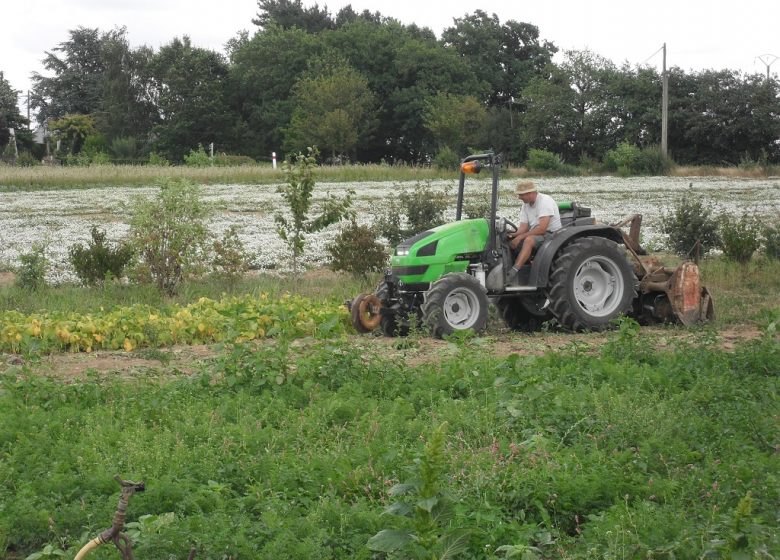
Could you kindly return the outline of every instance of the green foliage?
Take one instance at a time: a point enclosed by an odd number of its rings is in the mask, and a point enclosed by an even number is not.
[[[7,147],[11,142],[10,129],[14,129],[16,134],[16,141],[19,142],[29,124],[28,120],[22,116],[19,110],[19,91],[12,88],[11,84],[5,78],[3,73],[0,69],[0,148],[5,153]]]
[[[20,167],[33,167],[41,165],[40,161],[28,151],[21,151],[16,160],[16,165]]]
[[[16,285],[24,290],[36,291],[45,286],[45,275],[48,268],[48,260],[45,254],[45,248],[42,244],[34,243],[30,252],[19,254],[20,265],[16,268]]]
[[[49,123],[49,126],[55,138],[61,140],[61,149],[65,155],[77,155],[82,151],[86,138],[95,133],[96,131],[94,119],[90,115],[76,114],[64,116]]]
[[[464,214],[468,219],[485,218],[490,217],[491,207],[490,195],[484,195],[466,199],[464,200],[463,209]]]
[[[165,167],[170,166],[170,161],[163,156],[154,151],[150,152],[148,161],[149,165],[158,166],[163,166]]]
[[[101,231],[94,225],[91,230],[91,240],[86,247],[79,243],[69,247],[69,260],[74,269],[79,280],[85,285],[92,285],[99,284],[109,278],[122,278],[125,268],[133,257],[133,249],[129,245],[121,244],[113,247],[106,242],[106,233]]]
[[[465,156],[468,147],[483,144],[485,135],[486,109],[474,96],[458,96],[441,92],[426,104],[424,119],[425,127],[429,130],[438,146],[442,149],[449,147],[461,156]]]
[[[620,175],[625,176],[632,175],[637,168],[637,161],[641,152],[639,148],[626,142],[622,142],[615,148],[606,153],[603,161],[606,168],[611,171],[617,171]]]
[[[627,142],[620,142],[618,146],[605,154],[603,162],[606,170],[617,172],[620,176],[643,175],[661,175],[667,173],[671,167],[671,162],[657,146],[646,147],[641,149]]]
[[[660,146],[647,146],[642,149],[635,163],[640,174],[653,175],[664,175],[668,173],[674,165],[674,161],[663,153]]]
[[[94,133],[85,138],[82,150],[88,155],[91,156],[100,152],[108,152],[109,148],[109,145],[104,135],[99,133]]]
[[[283,167],[287,183],[277,188],[286,206],[286,214],[278,213],[274,216],[279,236],[287,243],[292,259],[293,272],[297,278],[299,261],[305,249],[306,234],[315,233],[343,219],[349,212],[352,192],[342,199],[328,195],[322,205],[320,214],[314,218],[309,216],[312,205],[312,198],[315,184],[314,175],[317,152],[316,148],[308,148],[307,156],[300,153],[284,162]]]
[[[693,256],[698,241],[702,256],[719,245],[718,222],[712,215],[712,210],[701,197],[689,193],[674,204],[669,213],[663,212],[661,219],[662,232],[667,235],[670,248],[677,254],[684,257]]]
[[[233,284],[249,269],[251,262],[251,258],[247,251],[245,246],[238,236],[238,231],[235,226],[231,226],[224,233],[221,239],[214,240],[212,246],[213,250],[212,267],[217,275],[225,279],[228,283]]]
[[[365,543],[383,529],[393,531],[383,546],[406,540],[394,557],[411,557],[445,551],[441,537],[462,528],[469,532],[462,558],[489,558],[531,552],[542,558],[658,558],[763,557],[780,549],[776,528],[777,464],[776,441],[778,341],[771,332],[726,351],[704,331],[678,338],[642,329],[636,338],[627,322],[623,333],[608,334],[609,350],[575,344],[543,356],[493,353],[478,338],[452,348],[444,343],[434,357],[413,349],[376,351],[335,328],[314,340],[310,330],[288,333],[268,343],[223,344],[214,356],[185,361],[178,352],[170,364],[136,370],[132,379],[117,375],[70,377],[66,383],[38,373],[38,365],[0,366],[0,446],[3,450],[0,491],[0,553],[22,558],[53,542],[73,559],[80,545],[109,524],[117,502],[113,473],[146,481],[147,491],[134,497],[126,513],[136,558],[182,558],[195,538],[199,558],[373,558]],[[283,326],[313,303],[302,302],[286,316],[280,309],[275,324]],[[249,297],[232,306],[231,317],[240,318],[252,301]],[[635,352],[655,343],[650,361]]]
[[[207,167],[213,164],[212,159],[206,152],[202,145],[198,144],[197,150],[193,149],[188,154],[184,156],[185,165],[192,167]]]
[[[16,143],[14,138],[11,138],[9,142],[6,144],[2,154],[0,157],[0,161],[13,165],[16,164],[17,154],[17,148]]]
[[[353,220],[343,229],[325,249],[330,257],[330,265],[333,270],[347,272],[357,277],[365,278],[370,274],[383,271],[387,267],[388,256],[383,245],[376,240],[377,234],[371,227],[359,225]]]
[[[234,125],[235,114],[230,102],[229,66],[221,54],[207,49],[194,47],[188,37],[184,36],[162,46],[157,53],[150,54],[146,69],[148,94],[155,99],[154,114],[164,115],[165,119],[155,119],[152,130],[155,140],[153,148],[172,161],[181,162],[193,146],[199,143],[206,145],[213,143],[223,149],[230,149],[235,143]]]
[[[720,228],[719,232],[720,246],[726,257],[740,263],[745,263],[749,261],[754,253],[760,246],[760,225],[757,219],[748,214],[743,214],[739,219],[729,215],[723,215],[720,219]]]
[[[67,554],[62,550],[50,544],[46,544],[43,549],[37,552],[31,554],[24,559],[27,560],[42,560],[62,558],[67,557]]]
[[[122,137],[117,137],[112,140],[110,148],[113,157],[121,162],[134,162],[138,156],[138,142],[136,138],[132,136],[120,136]]]
[[[317,146],[328,154],[335,163],[337,156],[353,154],[360,142],[364,142],[375,126],[373,115],[375,100],[365,78],[343,61],[338,61],[334,63],[321,62],[322,67],[315,75],[302,77],[295,85],[293,102],[295,106],[289,126],[284,130],[284,147],[289,152],[301,150],[308,146]]]
[[[762,232],[764,252],[770,259],[780,260],[780,222],[764,225]]]
[[[528,157],[525,163],[525,167],[530,171],[547,172],[561,172],[568,171],[565,163],[560,155],[541,149],[533,148],[529,150]]]
[[[447,193],[433,190],[429,181],[423,184],[419,183],[411,191],[403,190],[399,198],[404,209],[410,232],[418,233],[444,223],[444,213],[448,207]]]
[[[386,507],[383,513],[410,519],[410,523],[403,523],[400,529],[384,529],[367,541],[368,548],[375,552],[396,553],[403,550],[403,557],[424,559],[435,558],[446,560],[460,556],[469,550],[469,533],[453,524],[455,501],[446,490],[445,471],[447,462],[445,458],[445,433],[446,425],[442,424],[433,431],[422,455],[411,469],[409,481],[393,486],[389,491],[389,496],[397,499]]]
[[[132,204],[130,226],[130,243],[139,260],[135,273],[140,280],[154,282],[159,290],[170,295],[174,293],[184,277],[198,274],[203,270],[207,253],[206,247],[209,237],[206,221],[210,213],[209,208],[201,201],[198,187],[185,180],[164,179],[159,182],[160,191],[154,199],[137,198]]]
[[[446,145],[437,152],[433,162],[436,167],[440,169],[454,170],[458,170],[461,159],[455,151]]]
[[[423,183],[418,182],[412,190],[402,189],[398,197],[393,198],[386,202],[379,215],[375,220],[377,231],[386,238],[391,246],[395,246],[406,237],[416,234],[444,223],[444,213],[448,206],[447,193],[434,190],[429,182]]]
[[[719,558],[746,559],[768,555],[770,550],[762,544],[771,540],[770,534],[774,531],[762,518],[754,514],[755,500],[749,491],[740,500],[732,512],[722,513],[709,531],[710,540],[705,544],[706,550],[701,558]]]

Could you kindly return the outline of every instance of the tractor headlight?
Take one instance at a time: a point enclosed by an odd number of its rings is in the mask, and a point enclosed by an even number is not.
[[[396,251],[396,255],[399,256],[408,256],[409,254],[409,249],[407,248],[398,248]]]

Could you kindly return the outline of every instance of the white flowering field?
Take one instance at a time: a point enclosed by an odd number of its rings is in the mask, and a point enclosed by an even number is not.
[[[573,200],[591,208],[599,221],[614,222],[636,213],[643,214],[643,242],[651,248],[663,247],[663,237],[660,232],[660,215],[690,192],[703,196],[712,204],[715,214],[723,212],[738,215],[746,212],[777,222],[780,209],[780,178],[748,179],[709,177],[648,177],[642,178],[575,177],[536,180],[541,191],[551,195],[558,201]],[[93,224],[105,230],[110,240],[117,240],[127,234],[130,204],[134,196],[154,196],[154,187],[102,187],[90,189],[0,193],[0,264],[15,266],[20,254],[29,251],[34,243],[44,243],[51,266],[48,280],[56,284],[76,280],[67,261],[68,248],[76,242],[86,243]],[[283,209],[275,185],[217,185],[202,187],[203,197],[215,207],[211,228],[218,236],[231,225],[237,226],[242,240],[259,268],[286,270],[287,252],[275,229],[274,214]],[[367,183],[318,183],[315,193],[315,204],[328,192],[342,197],[350,189],[356,191],[355,206],[359,223],[370,223],[381,209],[383,202],[414,186],[413,182],[371,182]],[[320,233],[309,237],[305,259],[311,265],[323,264],[326,260],[325,247],[340,228],[335,225]],[[498,214],[513,220],[519,215],[519,202],[511,190],[512,180],[504,181]],[[467,196],[488,196],[490,187],[488,177],[467,182]],[[457,181],[432,181],[432,188],[448,192],[452,201],[447,220],[454,219],[454,205]]]

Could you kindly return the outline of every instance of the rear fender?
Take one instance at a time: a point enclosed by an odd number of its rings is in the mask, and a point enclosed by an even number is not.
[[[537,287],[543,287],[547,285],[553,260],[560,249],[574,239],[589,236],[607,238],[619,244],[623,244],[623,239],[618,229],[605,225],[588,225],[582,226],[566,227],[555,232],[549,240],[539,248],[531,264],[531,269],[529,279],[529,285]]]

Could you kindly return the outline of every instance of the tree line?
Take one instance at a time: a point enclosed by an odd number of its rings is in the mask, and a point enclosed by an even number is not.
[[[661,75],[648,66],[619,65],[590,51],[567,51],[559,64],[552,61],[559,48],[541,37],[536,25],[510,20],[504,21],[479,9],[458,19],[438,37],[429,29],[403,24],[378,12],[356,12],[349,5],[333,15],[325,8],[303,6],[301,0],[259,0],[254,33],[242,32],[226,42],[226,55],[192,45],[189,37],[175,38],[157,50],[148,47],[130,48],[125,27],[106,31],[81,27],[68,31],[68,38],[44,54],[43,65],[48,74],[34,73],[30,104],[37,120],[58,132],[63,153],[99,152],[129,159],[154,155],[177,163],[199,145],[214,144],[219,151],[267,160],[274,151],[281,157],[316,144],[327,161],[418,163],[463,156],[468,150],[492,148],[514,163],[524,162],[532,148],[558,153],[567,163],[598,160],[621,143],[642,148],[661,144]],[[669,71],[669,153],[680,164],[733,165],[745,160],[780,163],[780,81],[757,74],[747,75],[730,69],[686,72],[676,66]],[[33,148],[26,121],[17,110],[18,94],[0,74],[0,150],[8,141],[7,127],[19,129],[18,144]]]

